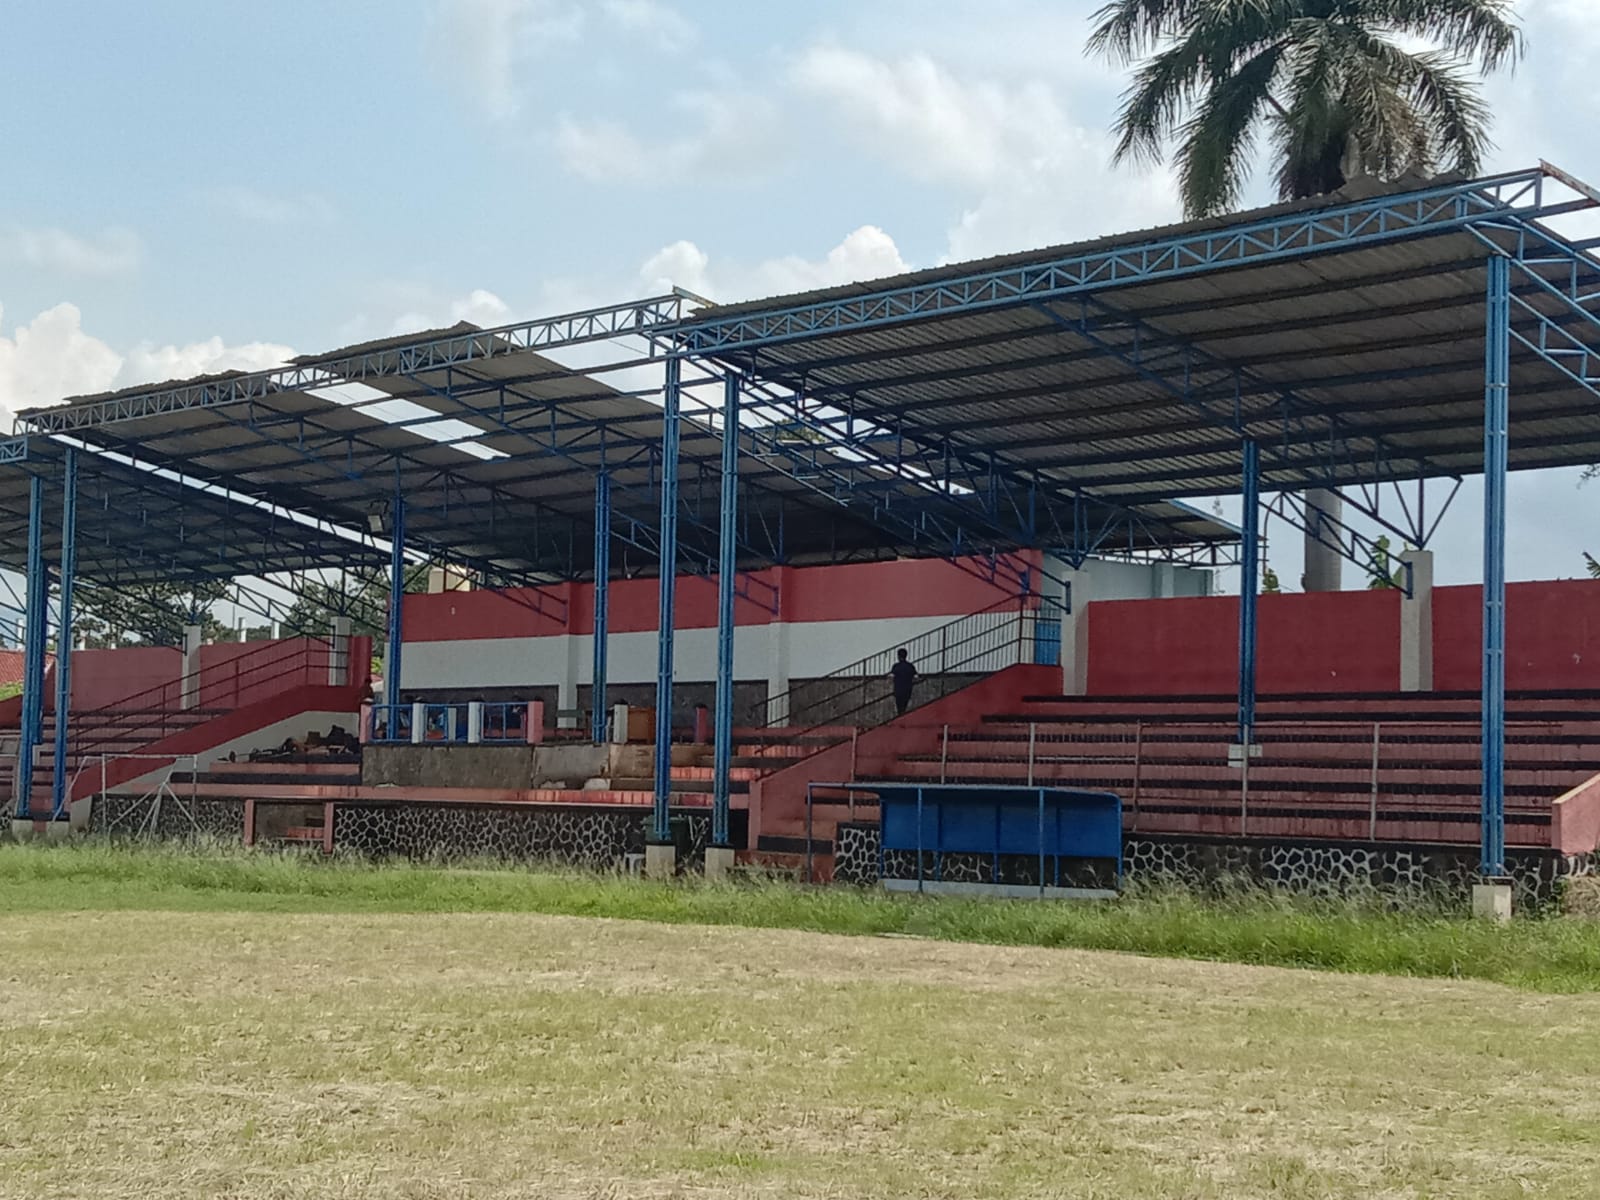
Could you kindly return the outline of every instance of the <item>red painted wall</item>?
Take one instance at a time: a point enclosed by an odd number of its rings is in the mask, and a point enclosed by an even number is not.
[[[169,647],[124,647],[113,649],[74,651],[72,661],[72,709],[80,713],[112,705],[165,684],[176,686],[182,672],[182,654],[178,649]],[[148,695],[137,701],[137,707],[160,707],[160,696]]]
[[[1088,608],[1090,693],[1100,695],[1180,695],[1231,694],[1236,690],[1238,598],[1098,602]],[[1259,609],[1258,686],[1262,693],[1392,691],[1398,689],[1400,593],[1392,591],[1349,591],[1333,593],[1262,596]],[[1507,590],[1507,686],[1513,690],[1600,689],[1600,580],[1512,583]],[[1434,589],[1434,683],[1437,691],[1477,691],[1481,685],[1481,587],[1470,585]]]
[[[1238,597],[1095,602],[1088,607],[1088,692],[1097,695],[1224,695],[1236,692],[1238,673]],[[1261,596],[1258,611],[1258,690],[1262,692],[1313,692],[1342,693],[1397,690],[1399,683],[1399,593],[1394,590]]]
[[[1513,689],[1600,689],[1600,580],[1515,583],[1507,586],[1507,687]],[[1434,627],[1435,685],[1438,690],[1478,691],[1481,687],[1482,593],[1478,585],[1436,588],[1434,595]]]
[[[269,698],[289,688],[327,686],[331,661],[331,646],[326,640],[298,638],[265,642],[205,644],[200,649],[201,672],[199,706],[203,708],[235,708]]]
[[[799,622],[967,615],[1004,600],[1007,592],[944,560],[900,560],[891,562],[803,568],[774,568],[754,573],[748,592],[757,599],[736,598],[735,616],[738,625],[765,625],[776,619],[765,603],[768,585],[777,588],[782,621]],[[407,595],[404,602],[404,639],[409,642],[586,634],[593,633],[593,589],[591,583],[553,586],[547,593],[566,599],[568,619],[537,611],[523,589]],[[613,634],[656,630],[659,597],[656,579],[614,581],[610,587],[608,625]],[[675,628],[682,629],[714,628],[716,624],[716,588],[714,578],[679,577],[675,595]]]

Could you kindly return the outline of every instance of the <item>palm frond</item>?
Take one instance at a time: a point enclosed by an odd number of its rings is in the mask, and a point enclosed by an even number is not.
[[[1124,65],[1150,50],[1184,26],[1199,5],[1198,0],[1111,0],[1090,17],[1093,28],[1086,45],[1087,52]]]
[[[1177,157],[1186,213],[1191,217],[1210,216],[1238,205],[1248,174],[1256,127],[1271,98],[1272,85],[1286,49],[1282,45],[1268,47],[1227,78],[1214,83],[1195,114],[1180,130],[1182,141]]]
[[[1369,22],[1383,24],[1394,30],[1425,39],[1453,57],[1474,61],[1485,71],[1514,66],[1524,53],[1526,44],[1513,0],[1361,0],[1361,16]]]
[[[1413,56],[1416,71],[1408,83],[1413,104],[1431,131],[1437,159],[1449,162],[1454,169],[1470,174],[1477,173],[1492,143],[1489,135],[1490,111],[1464,70],[1444,53],[1426,53]]]

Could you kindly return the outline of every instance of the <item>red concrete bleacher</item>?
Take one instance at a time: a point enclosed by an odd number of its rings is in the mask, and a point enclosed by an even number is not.
[[[1238,735],[1233,697],[1075,697],[1019,691],[990,703],[1030,669],[1018,667],[861,736],[853,748],[841,745],[760,783],[751,834],[755,848],[772,853],[804,853],[826,859],[840,819],[874,819],[871,801],[841,792],[824,795],[806,821],[806,783],[926,780],[930,782],[1069,785],[1115,791],[1123,798],[1127,831],[1152,834],[1474,845],[1479,838],[1480,784],[1479,698],[1468,693],[1264,695],[1257,704],[1259,756],[1252,759],[1247,782],[1228,754]],[[1578,854],[1594,851],[1600,838],[1600,691],[1513,692],[1508,698],[1506,790],[1508,844]]]

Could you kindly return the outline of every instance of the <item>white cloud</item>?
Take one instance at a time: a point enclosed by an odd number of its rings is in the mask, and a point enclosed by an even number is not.
[[[104,390],[112,385],[123,359],[106,344],[82,332],[80,309],[69,303],[61,303],[41,313],[6,337],[0,323],[0,422],[8,430],[16,411],[57,401],[66,396]]]
[[[639,279],[650,291],[664,291],[674,285],[718,302],[730,302],[867,280],[910,271],[892,238],[883,230],[871,225],[860,227],[816,261],[793,255],[771,259],[747,268],[736,264],[714,268],[708,255],[691,241],[678,241],[657,252],[640,268]]]
[[[74,304],[64,302],[44,311],[6,337],[0,324],[0,422],[8,429],[16,411],[55,403],[68,397],[228,370],[257,370],[279,365],[295,354],[288,346],[260,343],[230,346],[217,337],[181,346],[143,343],[122,354],[83,329],[81,310]]]
[[[891,160],[913,177],[932,182],[985,185],[1012,168],[1050,155],[1062,135],[1071,129],[1053,93],[1039,81],[1008,87],[990,81],[964,82],[923,54],[889,62],[857,51],[834,47],[815,47],[801,56],[792,72],[792,82],[803,93],[827,103],[849,133],[868,150]]]
[[[593,182],[649,182],[659,185],[694,176],[740,177],[768,161],[774,140],[771,136],[775,115],[769,100],[752,94],[712,91],[685,91],[671,98],[670,107],[699,126],[694,133],[663,137],[641,136],[619,122],[606,119],[583,120],[564,113],[555,134],[555,148],[566,169]]]
[[[490,117],[503,121],[517,115],[523,101],[517,75],[534,59],[553,48],[580,41],[587,17],[581,5],[560,0],[441,0],[436,11],[437,43],[445,68]]]
[[[90,236],[77,235],[55,227],[30,228],[14,225],[0,228],[0,259],[72,274],[102,276],[130,272],[138,266],[142,257],[142,245],[136,234],[126,228],[112,227]]]
[[[660,49],[670,52],[679,52],[693,45],[699,36],[694,25],[674,8],[658,0],[602,0],[602,9],[609,20],[622,31],[648,39]]]
[[[325,197],[310,193],[291,195],[272,194],[241,185],[214,188],[207,194],[212,203],[242,220],[269,225],[286,225],[308,223],[327,223],[335,218],[335,209]]]
[[[1074,119],[1053,86],[1039,79],[1011,83],[963,78],[925,55],[915,54],[892,61],[837,47],[815,47],[801,56],[790,73],[794,87],[822,104],[862,148],[916,179],[947,186],[963,197],[961,217],[950,228],[946,260],[954,261],[1143,227],[1176,219],[1180,209],[1171,174],[1163,170],[1142,173],[1110,167],[1111,143],[1098,110],[1087,120]]]
[[[113,385],[119,389],[145,383],[156,383],[227,371],[259,371],[282,365],[296,353],[286,345],[261,342],[230,346],[215,336],[206,340],[181,346],[141,343],[130,349],[123,358]]]
[[[465,321],[484,328],[511,323],[515,318],[509,305],[497,295],[485,289],[476,289],[465,295],[438,307],[417,308],[406,311],[395,319],[390,328],[390,333],[395,336],[443,327]]]

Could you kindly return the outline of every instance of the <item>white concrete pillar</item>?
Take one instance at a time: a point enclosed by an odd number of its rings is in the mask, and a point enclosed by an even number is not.
[[[1308,529],[1305,535],[1304,550],[1305,563],[1303,581],[1305,592],[1328,592],[1341,590],[1343,558],[1338,551],[1314,535],[1319,526],[1326,541],[1338,545],[1342,538],[1335,523],[1341,519],[1342,499],[1336,491],[1313,488],[1305,493],[1306,514]],[[1323,515],[1329,520],[1320,520]]]
[[[412,715],[411,738],[413,744],[423,744],[426,740],[426,724],[427,718],[426,714],[427,704],[422,701],[414,701],[412,705]]]
[[[769,704],[767,711],[769,722],[776,726],[788,725],[788,706],[786,700],[774,705],[770,703],[787,694],[790,688],[790,641],[788,624],[775,620],[767,625],[767,656],[768,670],[767,693]]]
[[[1400,623],[1400,691],[1405,692],[1431,692],[1434,687],[1433,650],[1433,553],[1425,550],[1408,550],[1400,556],[1401,564],[1410,564],[1411,596],[1402,596]]]
[[[352,630],[352,621],[350,617],[342,616],[333,619],[331,631],[328,686],[339,687],[346,686],[350,680],[350,642]]]
[[[1092,574],[1087,568],[1069,571],[1066,578],[1070,591],[1069,597],[1070,611],[1063,613],[1062,619],[1060,655],[1064,695],[1087,695],[1089,651],[1087,610],[1093,598]]]
[[[180,693],[180,707],[186,711],[199,706],[200,697],[201,671],[200,655],[202,631],[200,626],[188,625],[183,627]]]
[[[565,638],[566,647],[565,666],[562,676],[558,681],[557,714],[557,727],[565,729],[578,728],[581,719],[559,716],[564,712],[571,712],[579,709],[578,690],[583,666],[584,648],[578,635],[568,634]],[[591,704],[603,703],[603,698],[591,696]]]

